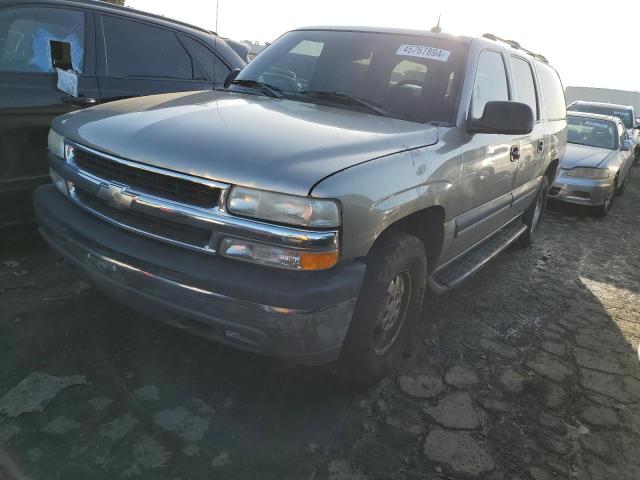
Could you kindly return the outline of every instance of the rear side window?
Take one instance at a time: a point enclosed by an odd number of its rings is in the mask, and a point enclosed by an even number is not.
[[[514,82],[516,90],[516,97],[517,101],[524,103],[531,107],[534,114],[534,118],[538,119],[539,118],[537,97],[535,83],[532,70],[530,64],[525,60],[519,57],[512,56],[512,61]]]
[[[213,81],[215,77],[217,83],[223,82],[229,74],[230,70],[211,50],[196,40],[181,34],[181,40],[189,51],[194,61],[194,78],[198,80],[209,80]]]
[[[72,68],[78,72],[82,72],[84,67],[85,16],[81,11],[37,7],[39,8],[25,8],[5,9],[0,11],[0,71],[29,72],[53,72],[51,53],[51,42],[68,42],[71,47],[71,58]]]
[[[503,58],[500,53],[493,51],[483,51],[480,55],[474,85],[472,101],[472,114],[473,118],[481,118],[483,114],[485,106],[489,101],[509,101],[509,92],[505,66]]]
[[[566,118],[566,105],[564,91],[561,81],[556,71],[544,63],[536,62],[544,98],[546,114],[549,120],[558,120]]]
[[[106,73],[111,76],[134,77],[149,77],[190,80],[194,78],[193,63],[191,58],[178,39],[175,33],[166,29],[107,15],[102,15],[102,24],[104,33]]]

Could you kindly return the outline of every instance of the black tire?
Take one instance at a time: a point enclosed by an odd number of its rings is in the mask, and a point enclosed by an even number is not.
[[[412,328],[421,313],[427,274],[427,262],[424,245],[417,237],[400,231],[392,231],[380,238],[369,254],[366,275],[339,362],[340,373],[348,380],[362,386],[367,386],[384,377],[401,359],[406,349]],[[402,292],[399,307],[395,294],[400,283],[400,277],[405,288]],[[400,311],[396,322],[389,326],[391,319],[390,311]]]
[[[617,176],[607,196],[605,201],[602,205],[598,205],[591,208],[594,215],[598,217],[606,217],[611,210],[614,202],[615,197],[616,189],[615,185],[617,184]]]
[[[527,227],[519,239],[520,246],[526,247],[534,243],[535,239],[535,235],[543,215],[547,207],[549,188],[550,190],[550,181],[548,176],[544,175],[537,194],[531,205],[523,215],[522,219]]]

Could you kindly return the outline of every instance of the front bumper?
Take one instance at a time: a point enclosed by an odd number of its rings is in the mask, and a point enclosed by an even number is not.
[[[302,364],[319,364],[331,362],[338,357],[349,326],[366,268],[361,262],[345,262],[327,271],[302,272],[274,270],[191,251],[137,235],[111,225],[82,210],[65,198],[51,185],[39,187],[34,196],[34,206],[42,235],[52,247],[85,272],[101,290],[127,306],[184,329],[247,350],[280,357]]]
[[[566,171],[561,170],[550,190],[549,195],[550,198],[581,205],[594,206],[602,205],[605,201],[605,199],[612,186],[613,179],[599,180],[574,177],[570,177],[566,175]]]

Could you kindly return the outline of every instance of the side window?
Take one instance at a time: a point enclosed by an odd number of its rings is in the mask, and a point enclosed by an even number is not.
[[[228,75],[230,70],[211,50],[198,41],[188,36],[181,35],[180,37],[184,44],[191,54],[194,61],[194,78],[198,80],[209,80],[213,81],[215,77],[217,83],[223,82]]]
[[[473,118],[481,118],[486,104],[490,101],[509,101],[509,92],[505,67],[502,55],[494,51],[483,51],[480,55],[474,84],[472,102],[472,114]]]
[[[179,41],[175,33],[166,29],[107,15],[101,15],[105,43],[106,73],[113,76],[134,77],[151,77],[175,79],[194,79],[192,59]]]
[[[84,66],[84,57],[85,21],[84,12],[54,8],[33,7],[0,10],[0,71],[27,72],[53,72],[51,49],[51,42],[65,42],[71,45],[71,65],[74,70],[82,73]]]
[[[525,60],[519,57],[511,56],[512,61],[514,80],[516,90],[517,100],[530,106],[534,114],[534,118],[539,119],[539,115],[536,88],[532,70],[530,64]]]
[[[546,115],[549,120],[558,120],[566,118],[566,105],[564,91],[561,81],[556,71],[546,64],[538,61],[536,63],[541,83],[544,100]]]

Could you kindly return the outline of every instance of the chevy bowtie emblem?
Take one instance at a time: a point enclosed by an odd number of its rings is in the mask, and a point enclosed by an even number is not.
[[[99,197],[108,202],[109,205],[120,210],[124,210],[128,209],[135,198],[135,196],[126,192],[126,187],[104,183],[100,185],[98,193]]]

